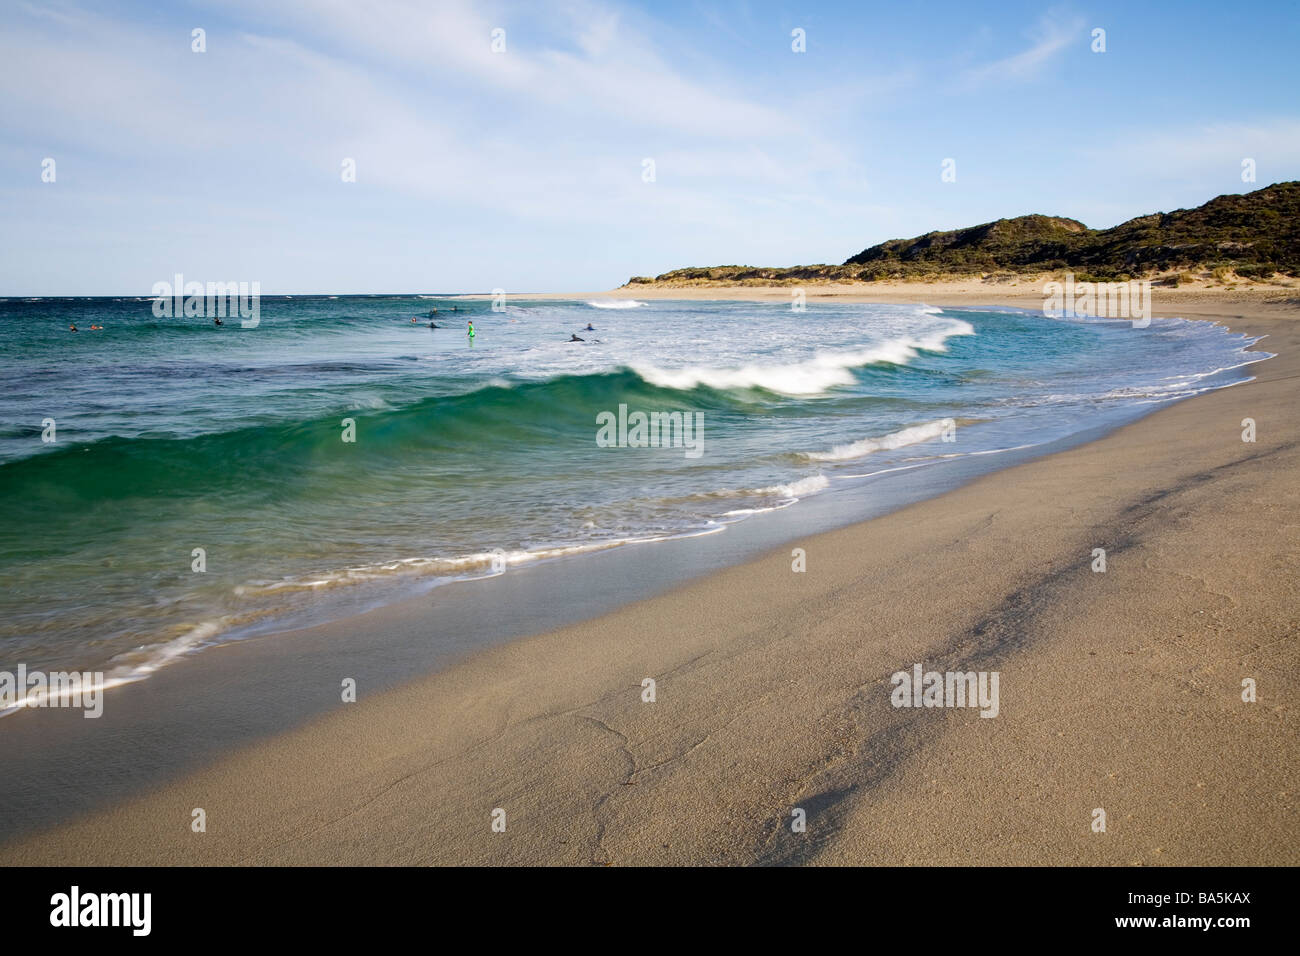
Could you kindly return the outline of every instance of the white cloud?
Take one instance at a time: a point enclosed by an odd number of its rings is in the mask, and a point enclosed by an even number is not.
[[[1129,171],[1130,175],[1139,172],[1161,172],[1170,176],[1230,175],[1240,179],[1242,159],[1253,158],[1257,164],[1258,186],[1292,178],[1300,164],[1300,121],[1291,117],[1264,120],[1190,124],[1184,127],[1127,131],[1109,138],[1105,147],[1089,146],[1086,152],[1097,160]]]
[[[91,155],[122,155],[151,171],[145,188],[162,193],[216,167],[213,177],[239,190],[274,192],[272,181],[286,177],[285,193],[337,181],[342,156],[356,158],[361,184],[414,197],[521,216],[602,222],[624,211],[728,219],[722,195],[743,181],[784,189],[846,165],[842,151],[802,129],[798,116],[711,89],[676,72],[616,15],[594,4],[568,8],[575,23],[584,26],[576,53],[551,47],[527,48],[528,31],[513,31],[506,54],[489,53],[490,19],[455,4],[438,5],[436,12],[399,0],[360,5],[319,0],[295,13],[313,28],[307,36],[286,40],[263,21],[260,33],[208,31],[208,54],[190,54],[187,37],[96,19],[52,37],[36,26],[7,31],[0,47],[15,68],[0,79],[0,91],[23,120],[10,132],[38,141],[54,130]],[[660,163],[661,183],[641,182],[641,159],[647,155]],[[373,69],[374,61],[397,59],[418,77]],[[465,87],[490,89],[487,96],[464,96]]]
[[[600,3],[578,3],[547,10],[541,24],[531,19],[533,8],[516,4],[484,15],[480,7],[455,0],[443,0],[432,7],[414,0],[370,0],[363,4],[330,0],[305,0],[269,13],[264,5],[249,3],[245,10],[269,19],[268,26],[291,27],[305,45],[312,39],[346,49],[349,59],[360,58],[383,65],[386,71],[405,71],[505,97],[501,101],[522,112],[531,106],[581,115],[585,121],[673,130],[718,138],[739,135],[762,138],[802,127],[798,112],[780,110],[727,91],[724,84],[699,82],[676,71],[644,34],[612,8]],[[491,53],[490,36],[495,27],[506,29],[506,53]]]
[[[1076,17],[1062,19],[1057,13],[1050,13],[1041,18],[1030,33],[1031,45],[1019,52],[983,66],[968,70],[964,77],[970,85],[1001,82],[1021,82],[1034,78],[1071,43],[1082,42],[1085,37],[1083,33],[1084,21]]]

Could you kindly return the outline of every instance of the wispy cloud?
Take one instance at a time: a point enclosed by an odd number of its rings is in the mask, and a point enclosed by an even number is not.
[[[807,216],[809,186],[856,173],[850,155],[811,126],[807,112],[753,97],[711,77],[684,73],[638,23],[639,14],[601,3],[570,4],[539,28],[515,7],[497,17],[450,1],[431,9],[403,0],[376,0],[365,7],[315,0],[289,11],[236,12],[237,28],[210,21],[205,55],[190,53],[188,26],[123,22],[99,13],[59,21],[20,13],[0,35],[0,54],[12,68],[0,75],[9,146],[60,158],[60,193],[81,189],[81,215],[49,224],[52,237],[97,234],[96,216],[111,221],[124,207],[194,209],[199,202],[225,219],[201,260],[184,270],[220,271],[216,262],[257,246],[270,215],[278,233],[303,245],[320,241],[300,235],[311,219],[354,234],[361,216],[392,222],[385,237],[370,240],[380,259],[417,220],[460,223],[494,239],[501,259],[491,270],[537,255],[536,244],[558,229],[593,244],[612,232],[650,235],[672,223],[674,231],[753,236]],[[130,230],[132,256],[150,243],[148,271],[201,246],[187,220],[166,218]],[[340,185],[340,162],[347,156],[357,163],[357,185]],[[507,53],[491,53],[491,29],[501,23],[507,30]],[[445,229],[428,232],[429,246],[454,257]],[[263,263],[269,270],[304,257],[288,248]],[[657,163],[657,182],[642,181],[642,159]],[[34,193],[29,201],[48,211],[52,194]],[[356,257],[347,268],[366,270],[368,257]],[[528,223],[506,233],[490,223]]]
[[[787,133],[802,126],[798,112],[751,100],[721,81],[703,82],[674,68],[660,49],[615,7],[597,2],[572,3],[547,10],[543,26],[537,23],[527,6],[510,6],[487,16],[478,5],[449,0],[431,6],[411,0],[371,0],[364,4],[307,0],[268,12],[263,4],[249,5],[271,27],[289,28],[304,46],[316,40],[322,50],[345,48],[350,59],[367,56],[388,71],[401,70],[495,93],[523,110],[527,104],[582,114],[587,121],[627,123],[717,137],[743,135],[764,137],[773,129]],[[492,53],[489,36],[494,28],[505,29],[506,53]]]
[[[1287,117],[1240,121],[1195,123],[1179,127],[1164,127],[1118,136],[1103,149],[1095,145],[1087,148],[1098,161],[1107,161],[1119,168],[1134,170],[1171,171],[1176,169],[1185,174],[1215,172],[1239,175],[1243,158],[1256,160],[1260,185],[1292,175],[1300,164],[1300,120]]]
[[[1042,17],[1029,33],[1030,45],[1023,50],[966,72],[965,79],[969,85],[1004,82],[1022,82],[1034,78],[1072,43],[1081,43],[1086,39],[1084,19],[1077,17],[1068,17],[1052,12]]]

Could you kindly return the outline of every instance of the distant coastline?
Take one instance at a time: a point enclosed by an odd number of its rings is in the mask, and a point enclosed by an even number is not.
[[[872,288],[899,282],[928,283],[975,282],[1003,286],[1059,280],[1068,272],[1081,281],[1124,281],[1138,277],[1165,288],[1189,286],[1233,292],[1249,288],[1295,289],[1300,272],[1300,182],[1283,182],[1243,195],[1221,195],[1194,209],[1139,216],[1109,229],[1094,230],[1070,218],[1032,214],[949,231],[935,231],[909,239],[894,239],[867,248],[837,265],[822,264],[772,268],[737,265],[680,268],[654,276],[633,276],[619,291],[731,287],[792,287],[833,284]]]

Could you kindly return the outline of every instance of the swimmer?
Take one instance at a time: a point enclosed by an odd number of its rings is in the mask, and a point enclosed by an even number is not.
[[[585,340],[573,334],[571,337],[570,342],[585,342]]]
[[[589,323],[584,330],[589,331],[595,331],[594,327]]]
[[[214,318],[214,325],[221,328],[224,324],[220,318]]]

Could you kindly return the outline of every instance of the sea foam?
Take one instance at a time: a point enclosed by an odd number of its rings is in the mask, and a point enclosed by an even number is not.
[[[974,335],[974,328],[962,320],[952,320],[944,328],[920,336],[906,335],[886,340],[863,349],[820,353],[809,359],[782,365],[750,364],[735,368],[698,366],[670,369],[650,364],[633,365],[632,370],[648,383],[661,387],[683,390],[704,386],[720,389],[759,389],[792,396],[806,396],[822,394],[832,388],[854,384],[853,369],[879,363],[906,365],[922,351],[941,352],[946,350],[946,341],[953,336]]]
[[[954,426],[953,419],[944,419],[908,427],[882,436],[866,438],[849,443],[835,446],[829,451],[803,453],[806,459],[816,461],[845,461],[860,458],[882,450],[890,450],[938,438],[949,428]]]

